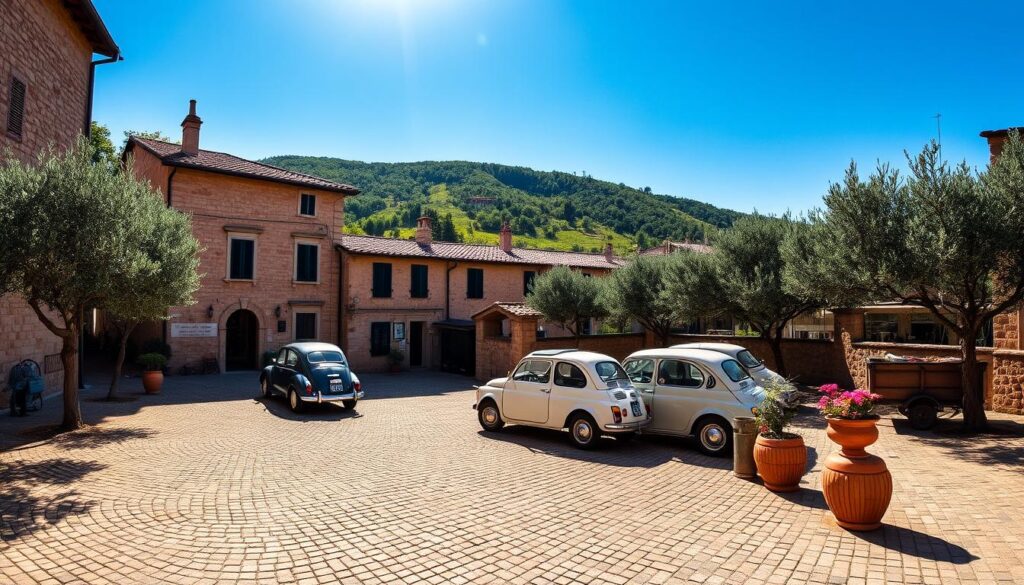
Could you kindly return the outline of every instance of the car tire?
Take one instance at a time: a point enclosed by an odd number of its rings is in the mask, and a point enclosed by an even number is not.
[[[928,430],[935,426],[938,418],[936,409],[933,405],[926,402],[919,402],[909,408],[906,415],[910,422],[912,427],[917,430]]]
[[[268,399],[268,400],[273,398],[273,394],[271,389],[270,384],[266,377],[261,379],[261,395],[264,399]]]
[[[723,418],[716,416],[707,416],[697,421],[693,428],[698,450],[705,455],[715,457],[724,457],[732,455],[732,445],[733,441],[731,425]]]
[[[354,409],[358,401],[353,399],[351,400],[343,400],[341,403],[342,409],[346,411]]]
[[[484,431],[491,432],[498,432],[504,427],[505,423],[501,417],[499,409],[494,401],[488,399],[481,403],[478,409],[478,419],[480,424]]]
[[[299,398],[298,394],[294,388],[290,388],[288,394],[288,400],[290,409],[295,413],[301,413],[304,409],[304,402]]]
[[[585,450],[589,450],[593,449],[597,446],[602,434],[600,429],[592,417],[586,413],[578,413],[572,417],[569,423],[569,429],[570,439],[576,447]]]

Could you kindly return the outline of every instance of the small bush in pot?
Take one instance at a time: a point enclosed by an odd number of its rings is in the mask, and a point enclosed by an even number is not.
[[[147,394],[155,394],[160,392],[164,376],[162,371],[167,362],[167,357],[160,353],[145,353],[137,357],[136,362],[143,367],[142,381],[145,390]]]
[[[875,442],[879,435],[876,425],[879,417],[872,412],[879,396],[862,389],[843,391],[835,383],[820,387],[821,397],[817,406],[828,422],[828,437],[843,448],[831,454],[825,460],[822,475],[822,490],[827,504],[834,514],[839,525],[850,530],[873,530],[881,527],[881,520],[891,500],[892,490],[891,476],[883,459],[866,452],[865,448]]]
[[[795,411],[784,407],[781,397],[790,387],[787,381],[774,380],[767,386],[764,400],[758,408],[755,417],[758,430],[758,436],[755,442],[754,457],[757,468],[766,488],[774,492],[789,492],[798,490],[800,481],[805,471],[807,459],[807,451],[801,436],[786,431]]]

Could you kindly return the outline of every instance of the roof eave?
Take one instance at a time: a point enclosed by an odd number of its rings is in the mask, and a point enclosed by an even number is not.
[[[114,58],[120,54],[120,50],[107,29],[105,24],[96,9],[91,0],[63,0],[62,3],[82,32],[89,41],[93,52],[107,57]]]

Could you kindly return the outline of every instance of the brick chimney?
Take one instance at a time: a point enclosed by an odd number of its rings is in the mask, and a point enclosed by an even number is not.
[[[613,263],[614,259],[614,253],[612,245],[609,241],[605,246],[604,251],[604,255],[606,259],[609,263]]]
[[[188,154],[194,155],[198,154],[199,148],[199,143],[200,127],[203,121],[196,115],[196,100],[192,99],[190,102],[189,113],[184,119],[181,124],[183,129],[182,134],[181,151]]]
[[[510,253],[512,248],[512,229],[507,221],[502,224],[499,236],[499,244],[501,249],[506,253]]]
[[[1008,140],[1010,131],[1017,130],[1024,136],[1024,127],[1012,127],[1006,129],[985,131],[981,132],[980,136],[987,139],[990,151],[990,163],[995,163],[1002,151],[1005,144]]]
[[[415,235],[415,241],[422,246],[430,246],[432,243],[432,219],[428,216],[422,216],[417,219],[417,225]]]

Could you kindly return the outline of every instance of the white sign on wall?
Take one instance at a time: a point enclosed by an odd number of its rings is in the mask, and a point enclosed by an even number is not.
[[[171,337],[216,337],[218,334],[218,323],[171,323]]]

